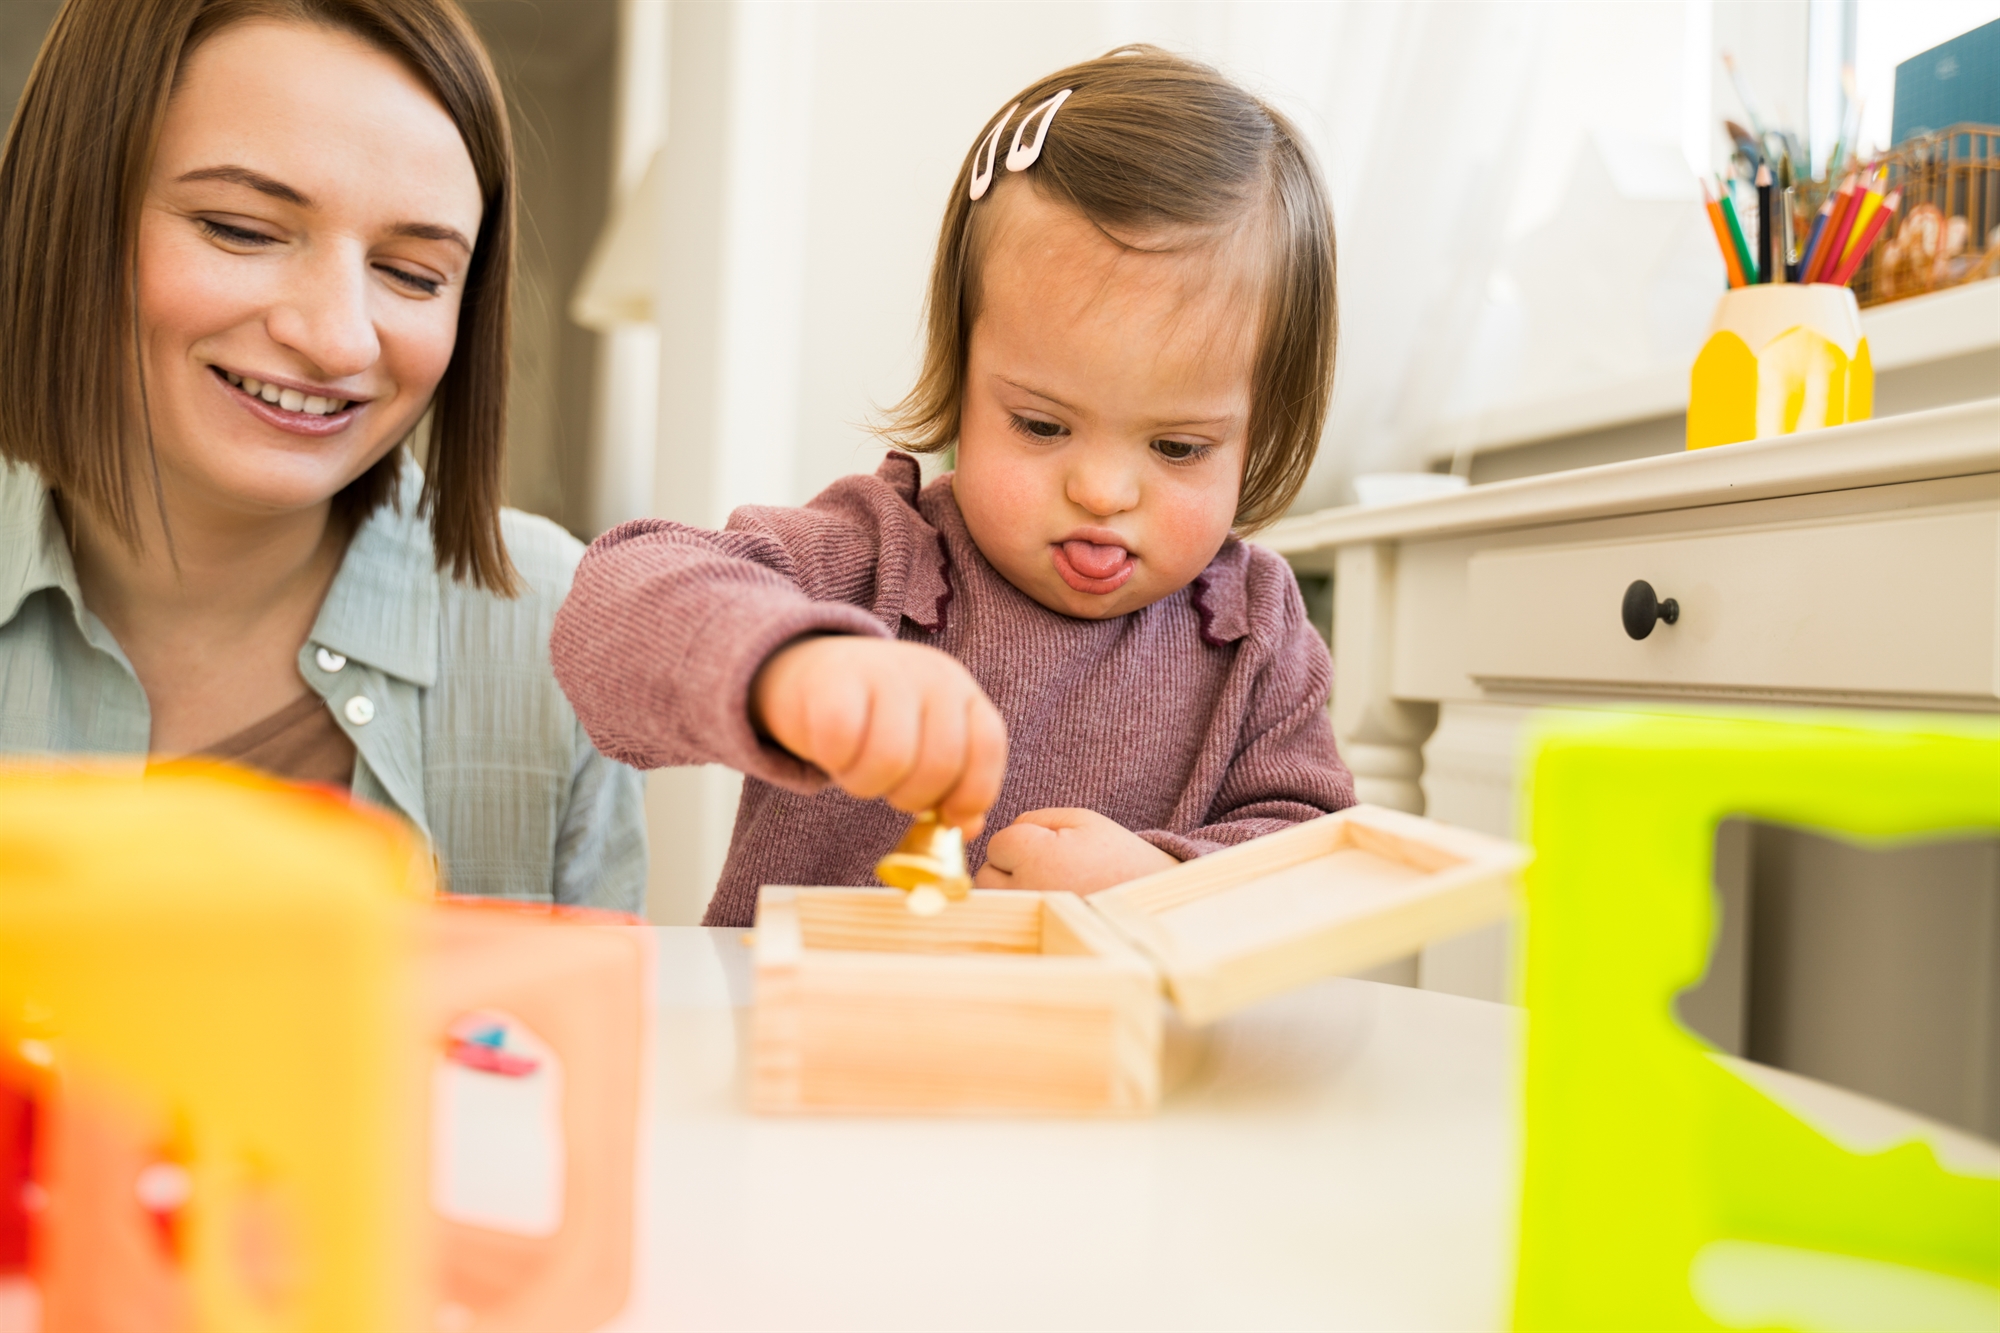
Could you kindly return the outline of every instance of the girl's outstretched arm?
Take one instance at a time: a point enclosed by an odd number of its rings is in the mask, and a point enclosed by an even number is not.
[[[744,507],[719,532],[661,520],[637,520],[606,533],[586,554],[555,624],[550,647],[557,677],[598,750],[640,769],[716,761],[793,791],[811,794],[831,780],[863,799],[881,796],[906,811],[942,805],[952,821],[973,826],[997,793],[1005,760],[1005,733],[996,710],[960,664],[931,648],[892,641],[903,618],[935,618],[947,592],[936,570],[938,535],[914,509],[918,471],[908,455],[891,455],[875,477],[846,477],[803,508]],[[954,730],[937,724],[947,714],[963,724]]]
[[[587,552],[554,625],[550,648],[556,676],[598,750],[641,770],[716,761],[795,790],[812,790],[825,781],[811,766],[755,732],[748,715],[750,683],[767,658],[789,642],[817,632],[887,639],[891,633],[867,607],[847,599],[818,597],[827,582],[797,558],[811,548],[832,546],[841,565],[868,564],[867,535],[851,523],[798,521],[739,509],[727,530],[711,531],[662,520],[634,520],[602,536]]]

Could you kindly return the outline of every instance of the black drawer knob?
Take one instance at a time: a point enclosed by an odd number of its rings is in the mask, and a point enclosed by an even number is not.
[[[1657,622],[1662,621],[1670,625],[1677,622],[1680,608],[1675,598],[1657,599],[1654,588],[1645,580],[1637,580],[1630,584],[1623,597],[1622,618],[1625,631],[1633,640],[1642,640],[1649,636]]]

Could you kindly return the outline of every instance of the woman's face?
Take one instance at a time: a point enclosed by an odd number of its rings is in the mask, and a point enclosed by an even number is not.
[[[164,117],[138,234],[138,322],[145,395],[163,480],[174,499],[247,516],[292,512],[323,504],[403,439],[422,415],[452,355],[463,287],[482,213],[480,186],[463,142],[443,107],[401,63],[349,34],[319,27],[255,19],[218,32],[189,56]]]

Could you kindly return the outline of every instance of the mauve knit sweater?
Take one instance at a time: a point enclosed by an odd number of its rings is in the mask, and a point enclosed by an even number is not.
[[[1080,620],[1046,609],[1006,581],[983,557],[966,530],[947,476],[921,489],[915,458],[892,452],[875,475],[844,477],[802,508],[741,507],[720,533],[655,519],[627,523],[603,535],[585,555],[552,632],[554,672],[595,744],[606,755],[642,769],[719,761],[747,775],[731,847],[705,923],[749,925],[760,885],[861,885],[910,824],[910,815],[842,793],[818,770],[757,735],[748,720],[747,695],[754,674],[775,650],[807,632],[834,632],[930,644],[959,659],[996,704],[1009,731],[1006,779],[983,834],[967,850],[973,868],[983,863],[986,837],[1027,810],[1090,807],[1184,860],[1354,804],[1352,778],[1336,754],[1327,713],[1332,667],[1287,566],[1276,554],[1230,539],[1192,585],[1143,609],[1108,620]]]

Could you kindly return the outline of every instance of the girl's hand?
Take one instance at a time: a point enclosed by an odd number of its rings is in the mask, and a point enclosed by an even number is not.
[[[1001,786],[1007,754],[1006,728],[997,709],[967,670],[948,654],[922,645],[851,636],[822,636],[794,642],[769,657],[750,686],[751,722],[791,753],[823,769],[840,788],[860,799],[882,798],[897,809],[913,813],[937,808],[943,822],[960,827],[968,840],[977,836]]]
[[[975,887],[1077,892],[1088,894],[1177,865],[1179,861],[1108,818],[1088,809],[1058,809],[1025,812],[987,843],[987,860],[974,877]]]

